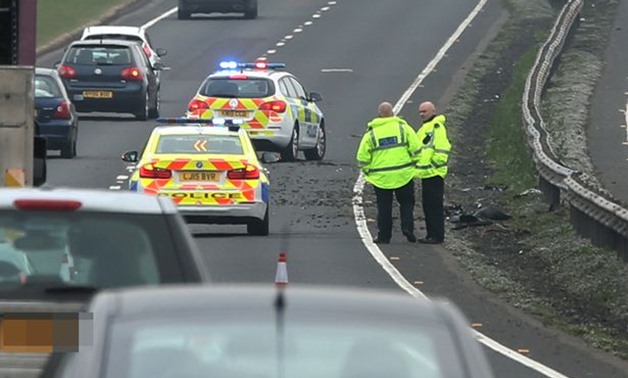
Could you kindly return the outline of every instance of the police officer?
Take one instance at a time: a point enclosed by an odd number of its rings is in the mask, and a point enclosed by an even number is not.
[[[415,242],[413,212],[415,203],[413,179],[419,151],[419,142],[413,129],[401,118],[394,116],[392,104],[383,101],[378,108],[378,117],[369,122],[366,134],[362,138],[357,154],[357,160],[367,182],[374,186],[376,196],[378,215],[377,219],[378,233],[373,242],[379,244],[389,244],[392,234],[392,205],[394,193],[400,205],[400,212],[402,232],[409,242]]]
[[[421,179],[422,193],[422,203],[427,233],[426,237],[418,240],[420,243],[431,244],[438,244],[444,242],[444,207],[443,203],[444,191],[444,180],[448,172],[447,166],[451,145],[448,139],[445,125],[446,117],[441,114],[436,114],[436,108],[432,102],[423,102],[418,109],[423,122],[417,133],[418,140],[421,146],[415,177]]]

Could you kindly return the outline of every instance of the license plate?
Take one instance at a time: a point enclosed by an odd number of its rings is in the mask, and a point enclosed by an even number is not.
[[[244,118],[248,116],[248,111],[232,110],[225,110],[220,112],[223,117],[237,117]]]
[[[83,91],[83,97],[88,98],[112,98],[113,96],[113,92],[109,91]]]
[[[218,172],[181,172],[179,178],[180,176],[180,181],[185,182],[214,182],[219,181],[220,175]]]

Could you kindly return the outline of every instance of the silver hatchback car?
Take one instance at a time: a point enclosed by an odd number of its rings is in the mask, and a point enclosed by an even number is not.
[[[283,161],[295,161],[299,151],[303,151],[306,160],[323,160],[325,153],[327,140],[326,136],[324,115],[316,103],[322,100],[321,94],[314,92],[308,92],[295,75],[279,69],[285,68],[285,64],[259,61],[252,63],[221,62],[219,71],[212,73],[203,81],[194,97],[188,105],[187,118],[210,119],[216,124],[235,124],[247,130],[257,150],[264,151],[279,152]]]

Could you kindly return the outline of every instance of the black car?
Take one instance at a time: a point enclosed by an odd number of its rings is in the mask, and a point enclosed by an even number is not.
[[[243,13],[246,19],[253,19],[257,18],[258,10],[257,0],[178,0],[178,19],[189,19],[193,13],[211,13],[215,12],[220,13]]]
[[[112,40],[87,40],[73,42],[68,46],[60,63],[57,64],[57,69],[78,112],[98,112],[131,113],[139,120],[158,117],[160,106],[160,89],[156,71],[164,68],[160,62],[153,67],[142,50],[140,45],[132,41]]]
[[[94,343],[76,353],[56,354],[50,361],[41,377],[81,378],[85,377],[120,378],[195,378],[218,377],[259,378],[419,378],[490,378],[494,376],[480,344],[474,337],[468,322],[455,306],[441,300],[432,301],[395,292],[381,292],[358,289],[292,286],[284,289],[275,289],[271,284],[262,286],[226,285],[144,288],[100,292],[88,310],[94,320],[87,328]]]
[[[48,150],[60,150],[61,157],[66,158],[72,158],[76,156],[76,152],[78,129],[79,122],[75,107],[68,95],[61,79],[56,71],[52,69],[36,67],[35,72],[35,107],[37,116],[36,121],[39,127],[38,136],[46,137],[46,146]]]

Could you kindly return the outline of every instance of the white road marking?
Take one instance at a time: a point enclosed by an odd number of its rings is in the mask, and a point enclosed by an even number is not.
[[[335,1],[329,1],[328,4],[331,5],[335,5],[338,3]]]
[[[271,54],[271,55],[277,52],[275,51],[277,50],[269,50],[268,49],[267,54]]]
[[[329,7],[325,7],[321,8],[321,11],[327,11],[331,8]]]
[[[292,31],[295,33],[300,33],[304,30],[300,27],[298,28],[296,28]]]
[[[115,178],[118,180],[124,180],[128,179],[128,176],[126,175],[119,175]]]
[[[179,7],[174,7],[161,15],[149,21],[143,25],[142,24],[141,28],[146,29],[150,28],[152,26],[162,20],[177,12],[178,8]]]
[[[332,68],[328,69],[321,69],[321,72],[326,72],[324,73],[333,72],[353,72],[353,70],[352,69],[344,68]]]
[[[406,279],[389,261],[376,244],[372,243],[372,236],[368,228],[362,204],[363,200],[364,177],[361,172],[354,186],[353,208],[357,230],[360,235],[365,246],[373,257],[401,288],[414,297],[427,298],[425,294],[409,283]],[[422,82],[443,58],[448,50],[460,36],[486,4],[487,0],[481,0],[447,41],[404,93],[394,106],[394,111],[397,115],[402,109],[404,105]],[[567,378],[566,376],[552,369],[516,352],[478,332],[473,330],[477,340],[489,348],[548,377],[555,378]]]
[[[625,125],[628,125],[628,101],[626,104],[626,108],[624,112],[624,114],[625,124],[621,126],[626,128],[626,141],[628,141],[628,128],[625,127]]]
[[[110,186],[109,189],[112,190],[120,190],[121,188],[121,186],[117,185],[113,186]]]
[[[312,18],[316,18],[314,19],[319,18],[322,17],[320,16],[322,15],[317,13],[313,15],[312,14]]]
[[[285,42],[280,42],[282,41],[276,43],[277,48],[278,47],[281,47],[285,45]]]
[[[304,23],[305,26],[309,26],[313,24],[313,22],[312,21],[308,21]]]
[[[294,37],[291,35],[287,35],[283,38],[286,40],[290,40]]]

